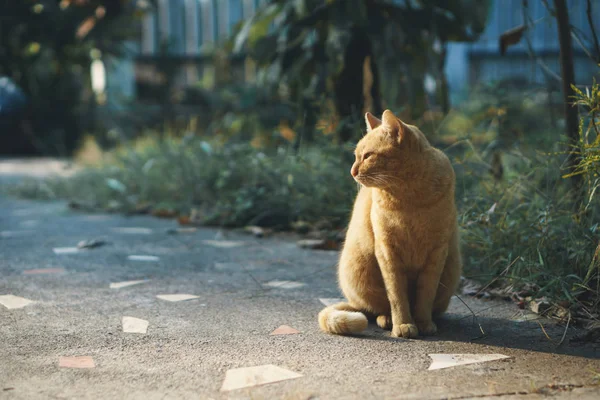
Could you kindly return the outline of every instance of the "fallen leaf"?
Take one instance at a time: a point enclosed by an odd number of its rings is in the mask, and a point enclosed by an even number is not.
[[[129,260],[136,261],[159,261],[159,257],[150,255],[131,255],[127,257]]]
[[[509,358],[511,357],[500,354],[429,354],[432,360],[432,363],[427,370],[434,370],[476,363],[486,362]]]
[[[42,269],[36,269],[24,270],[23,273],[25,275],[34,275],[53,274],[58,274],[63,273],[66,271],[62,268],[44,268]]]
[[[87,240],[81,241],[78,243],[77,248],[82,249],[86,248],[88,249],[95,248],[108,244],[104,241],[99,239],[90,239],[92,240]]]
[[[301,332],[289,326],[285,325],[282,325],[270,333],[270,335],[279,335],[296,334],[301,333]]]
[[[95,362],[91,356],[79,356],[75,357],[60,357],[59,362],[59,367],[66,368],[95,368]]]
[[[508,47],[516,44],[520,41],[522,37],[524,32],[526,31],[527,27],[526,25],[520,25],[510,29],[501,34],[499,40],[500,54],[503,55],[505,54]]]
[[[188,225],[192,222],[191,221],[189,216],[179,216],[177,219],[178,223],[181,225]]]
[[[543,299],[538,299],[540,300],[533,300],[529,302],[529,307],[531,311],[537,314],[542,314],[548,310],[551,306],[551,305],[547,300]]]
[[[147,203],[140,203],[142,204],[137,204],[134,209],[127,213],[130,215],[142,215],[150,213],[152,210],[152,205]]]
[[[175,210],[171,209],[153,209],[150,214],[158,218],[172,218],[176,217],[179,213]]]
[[[7,295],[0,295],[0,303],[8,309],[15,309],[22,308],[34,302],[34,301],[21,297],[9,294]]]
[[[302,377],[302,375],[298,373],[273,365],[263,365],[259,366],[231,369],[226,372],[226,375],[221,388],[221,391],[229,391],[249,387],[272,383]]]
[[[320,239],[306,239],[304,240],[299,240],[297,243],[298,246],[302,248],[313,249],[319,248],[324,245],[325,241],[326,240]]]
[[[61,254],[74,254],[79,252],[79,249],[76,247],[64,247],[60,248],[55,248],[54,247],[53,252],[58,255]]]
[[[156,297],[162,300],[164,300],[172,302],[184,301],[199,298],[199,296],[197,296],[189,294],[164,294],[162,295],[157,295]]]
[[[109,288],[112,289],[118,289],[130,286],[135,285],[149,281],[150,280],[132,280],[130,281],[124,281],[120,282],[110,283]]]
[[[137,333],[146,334],[149,323],[148,321],[134,317],[124,316],[122,319],[122,324],[123,332],[128,333]]]
[[[114,228],[111,230],[117,233],[128,234],[152,234],[153,230],[149,228],[137,227],[116,227],[118,228]]]
[[[297,245],[302,248],[317,250],[339,250],[341,246],[341,242],[331,239],[307,239],[303,240],[297,241]]]
[[[233,248],[243,246],[247,243],[240,241],[216,240],[203,240],[202,243],[211,246],[221,248]]]
[[[188,216],[182,215],[184,216],[179,216],[177,219],[179,224],[184,225],[202,225],[203,219],[199,211],[195,209],[192,209],[190,215]]]
[[[289,289],[295,289],[300,287],[305,286],[305,283],[292,281],[284,280],[280,281],[276,280],[268,282],[263,285],[274,288]]]
[[[326,306],[330,306],[337,303],[345,301],[343,298],[319,298],[319,301]]]
[[[523,322],[533,321],[537,320],[542,319],[538,314],[532,313],[527,313],[525,314],[521,314],[517,317],[516,318],[512,318],[513,321],[518,323]]]

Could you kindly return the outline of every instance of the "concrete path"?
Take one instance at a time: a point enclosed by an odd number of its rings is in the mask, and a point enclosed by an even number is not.
[[[192,232],[169,233],[176,225],[173,221],[144,217],[81,214],[68,210],[64,203],[40,203],[0,197],[0,295],[15,295],[35,302],[13,310],[0,305],[0,399],[390,399],[547,398],[600,399],[600,389],[593,385],[600,374],[600,349],[592,344],[576,345],[569,341],[579,331],[570,328],[561,347],[550,341],[530,314],[509,303],[462,298],[477,315],[477,321],[461,300],[455,299],[448,314],[439,323],[440,335],[430,338],[415,340],[390,339],[389,333],[371,325],[364,335],[353,337],[331,336],[319,331],[315,316],[324,307],[319,299],[340,297],[334,277],[337,253],[299,249],[292,237],[255,238],[241,233],[202,229]],[[270,364],[301,375],[291,380],[221,392],[228,370]],[[432,354],[503,354],[507,359],[428,371]],[[147,333],[123,333],[122,318],[126,316],[148,321]],[[79,241],[96,239],[106,241],[106,245],[73,253],[54,250],[77,246]],[[68,368],[69,356],[91,356],[94,368]],[[565,328],[540,319],[551,339],[560,341]],[[173,303],[156,297],[166,294],[192,294],[198,298]],[[301,332],[287,335],[269,335],[283,324]],[[134,280],[148,281],[112,290],[109,284]],[[131,255],[157,257],[149,261],[130,259]]]

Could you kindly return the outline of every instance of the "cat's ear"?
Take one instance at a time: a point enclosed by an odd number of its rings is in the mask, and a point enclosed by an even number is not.
[[[393,113],[393,112],[389,110],[385,110],[382,117],[382,122],[383,128],[392,138],[396,139],[400,138],[401,140],[404,135],[406,127]]]
[[[374,129],[378,127],[382,124],[381,120],[377,118],[369,112],[366,112],[365,117],[365,121],[367,128],[367,132],[369,132]]]

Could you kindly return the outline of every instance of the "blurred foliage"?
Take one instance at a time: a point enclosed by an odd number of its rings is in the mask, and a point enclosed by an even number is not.
[[[89,76],[89,67],[94,58],[102,57],[106,61],[112,56],[123,55],[123,41],[136,33],[136,25],[132,23],[133,19],[142,12],[142,6],[150,6],[149,1],[124,0],[0,0],[0,76],[8,76],[26,93],[28,102],[27,107],[14,117],[15,122],[9,134],[4,134],[0,139],[6,152],[17,141],[24,136],[36,146],[38,151],[64,155],[74,148],[77,140],[85,128],[91,128],[84,119],[90,111],[87,107],[92,103]]]
[[[561,177],[561,169],[565,159],[564,148],[566,140],[561,133],[560,122],[553,114],[560,114],[560,94],[533,87],[528,88],[517,82],[501,82],[482,86],[475,96],[449,115],[440,128],[440,140],[450,145],[445,149],[452,159],[457,176],[457,202],[461,213],[459,219],[462,235],[466,275],[482,281],[494,282],[492,286],[510,286],[515,292],[525,288],[536,298],[546,297],[567,307],[565,313],[577,313],[583,309],[596,316],[600,303],[598,261],[595,255],[600,241],[600,231],[597,224],[600,208],[597,203],[590,202],[586,213],[582,214],[573,209],[573,192]]]
[[[474,41],[485,28],[490,2],[469,0],[441,1],[429,0],[411,1],[357,0],[269,0],[247,21],[241,26],[235,38],[234,52],[247,51],[260,67],[259,80],[265,86],[300,105],[298,112],[309,133],[317,123],[319,107],[325,99],[333,100],[340,122],[337,135],[343,142],[355,138],[354,122],[362,120],[362,112],[368,109],[378,114],[386,107],[402,107],[407,109],[407,117],[414,119],[422,116],[425,110],[436,104],[446,111],[449,107],[447,85],[443,71],[445,60],[445,46],[448,41]]]
[[[326,219],[336,226],[342,226],[351,208],[355,187],[351,179],[346,179],[347,169],[340,151],[351,154],[351,149],[324,144],[322,148],[306,149],[297,154],[282,146],[261,151],[246,143],[207,141],[188,134],[182,138],[149,136],[107,153],[98,159],[98,147],[91,143],[87,145],[87,152],[93,155],[87,160],[97,162],[97,166],[89,166],[69,179],[59,178],[42,183],[30,181],[17,188],[21,195],[42,198],[69,198],[78,208],[133,212],[139,208],[168,209],[175,210],[177,214],[188,215],[193,208],[201,217],[201,223],[229,226],[253,224],[288,228],[293,221],[301,219],[313,222]],[[80,158],[85,160],[85,155],[81,153]]]

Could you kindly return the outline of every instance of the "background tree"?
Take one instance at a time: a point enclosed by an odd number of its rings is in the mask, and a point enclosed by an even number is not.
[[[123,50],[123,40],[136,34],[135,25],[131,23],[135,15],[139,14],[141,5],[139,1],[119,0],[0,0],[0,76],[8,76],[27,96],[27,105],[17,117],[20,123],[8,132],[3,132],[0,138],[4,152],[29,152],[34,151],[64,155],[73,149],[82,131],[86,127],[82,118],[85,113],[85,104],[90,95],[89,86],[89,68],[93,57],[100,54],[104,57],[121,54]]]
[[[235,40],[234,51],[248,51],[262,69],[263,82],[274,90],[282,91],[300,106],[299,117],[307,131],[312,132],[317,119],[318,104],[325,100],[332,100],[340,121],[337,131],[340,141],[348,141],[357,134],[353,128],[365,109],[379,114],[385,107],[402,108],[406,116],[414,119],[422,116],[426,109],[435,104],[447,110],[449,101],[444,73],[446,42],[451,41],[473,41],[484,31],[490,1],[458,0],[449,1],[427,0],[398,2],[381,0],[269,0],[255,15],[242,26]]]

